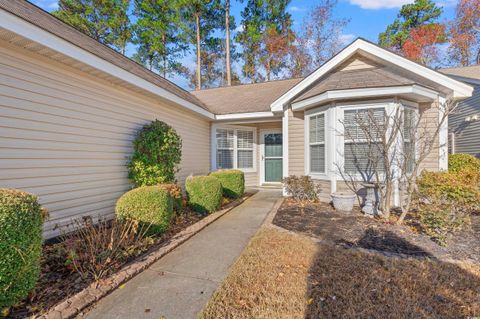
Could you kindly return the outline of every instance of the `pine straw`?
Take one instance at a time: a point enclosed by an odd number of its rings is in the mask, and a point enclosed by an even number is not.
[[[425,259],[408,259],[390,258],[335,246],[319,245],[306,238],[270,229],[263,229],[257,234],[237,261],[232,267],[228,276],[204,309],[201,318],[460,318],[470,316],[480,316],[480,265],[451,264]]]

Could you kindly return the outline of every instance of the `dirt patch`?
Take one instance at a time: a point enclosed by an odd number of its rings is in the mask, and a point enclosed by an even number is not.
[[[273,224],[285,229],[335,243],[351,247],[358,247],[386,252],[443,259],[468,260],[480,263],[480,216],[472,216],[472,224],[470,228],[461,232],[452,235],[445,247],[439,245],[426,236],[407,226],[400,226],[387,223],[381,220],[364,217],[357,207],[352,213],[336,212],[331,205],[324,203],[308,203],[302,208],[294,201],[286,198],[273,220]]]
[[[435,259],[421,258],[391,258],[356,250],[347,249],[329,242],[314,243],[310,238],[285,232],[272,228],[260,230],[232,267],[227,277],[204,309],[201,318],[372,318],[462,318],[480,315],[480,266],[464,263],[460,265],[441,262]]]

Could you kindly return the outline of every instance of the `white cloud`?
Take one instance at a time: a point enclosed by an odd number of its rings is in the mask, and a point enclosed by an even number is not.
[[[303,8],[295,6],[290,6],[288,9],[289,11],[294,12],[301,12],[305,11],[305,8]]]
[[[375,10],[382,9],[387,9],[398,8],[405,4],[411,3],[415,1],[412,0],[348,0],[351,4],[360,6],[363,9],[371,9]]]
[[[339,38],[340,40],[343,45],[347,45],[351,43],[356,37],[354,34],[341,34]]]
[[[50,11],[58,9],[58,0],[32,0],[31,2],[36,5],[44,9],[45,10]]]
[[[241,24],[239,25],[235,28],[236,33],[237,32],[241,32],[245,29],[244,28],[243,24]]]

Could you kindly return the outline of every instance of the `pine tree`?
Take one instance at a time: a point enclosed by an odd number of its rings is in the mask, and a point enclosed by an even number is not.
[[[121,52],[125,53],[126,46],[130,39],[131,35],[130,23],[128,15],[129,0],[59,0],[59,9],[53,12],[54,15],[75,28],[93,38],[116,49]]]
[[[247,0],[246,6],[241,13],[242,19],[241,23],[243,30],[237,33],[236,40],[242,47],[243,51],[243,64],[242,68],[243,76],[248,79],[253,83],[262,80],[257,69],[258,65],[258,60],[257,58],[260,54],[261,46],[263,38],[262,32],[265,30],[265,0]]]
[[[182,26],[187,36],[187,40],[191,45],[195,47],[196,60],[196,64],[194,76],[195,89],[202,89],[202,55],[205,61],[207,55],[204,52],[211,52],[218,43],[217,38],[212,35],[214,31],[221,28],[224,23],[224,10],[219,0],[180,0],[181,10],[183,22]]]
[[[285,68],[287,64],[287,58],[290,51],[290,48],[296,37],[292,29],[293,22],[290,13],[288,13],[286,9],[291,0],[267,0],[265,8],[265,26],[263,31],[262,48],[259,59],[264,71],[266,80],[269,81],[275,76],[279,75]]]
[[[392,24],[387,27],[386,31],[379,34],[378,43],[383,47],[391,48],[401,52],[403,46],[409,37],[411,29],[416,29],[421,26],[436,24],[437,20],[441,16],[443,9],[439,7],[431,0],[415,0],[414,3],[403,5],[397,17]]]
[[[183,74],[184,70],[178,61],[187,48],[185,41],[179,32],[180,21],[179,8],[179,2],[170,0],[135,0],[135,7],[134,12],[137,19],[136,23],[134,27],[135,32],[134,43],[138,45],[137,51],[133,59],[144,65],[151,70],[157,70],[164,78],[171,74]]]

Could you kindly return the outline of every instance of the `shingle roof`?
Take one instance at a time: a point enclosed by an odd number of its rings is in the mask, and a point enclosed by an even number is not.
[[[270,111],[270,107],[271,103],[303,79],[297,78],[295,79],[281,80],[252,84],[248,84],[195,91],[190,92],[207,105],[210,110],[216,114],[244,113],[247,112],[261,112]]]
[[[323,93],[327,91],[336,90],[349,89],[396,86],[416,84],[413,80],[394,73],[386,68],[368,68],[370,69],[365,69],[342,71],[330,73],[325,77],[316,82],[313,86],[295,99],[294,102],[300,101]]]
[[[173,83],[154,73],[112,49],[68,25],[47,12],[28,2],[23,0],[9,0],[7,1],[0,1],[0,8],[5,10],[63,39],[107,61],[168,91],[187,101],[197,105],[208,110],[206,106],[193,95]]]
[[[480,79],[480,65],[473,65],[473,66],[450,68],[440,69],[439,71],[442,73],[449,75],[453,75],[470,78],[475,79]]]

